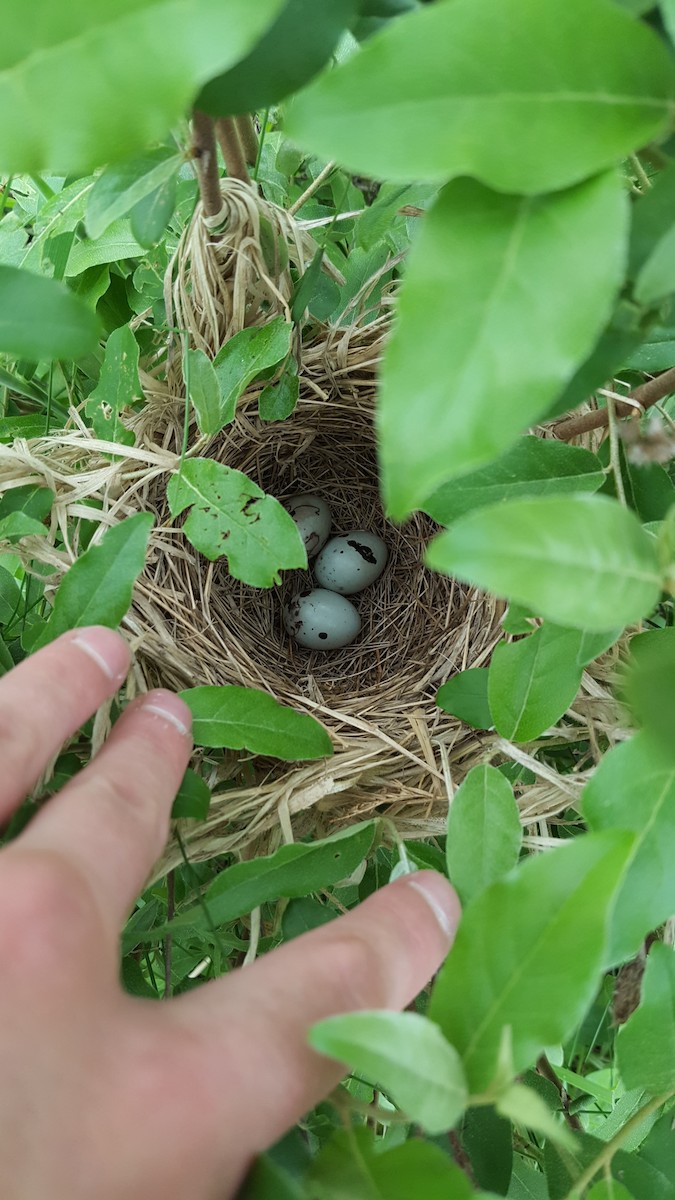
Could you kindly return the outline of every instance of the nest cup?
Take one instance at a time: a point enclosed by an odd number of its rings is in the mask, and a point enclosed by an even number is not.
[[[122,626],[135,653],[126,696],[158,686],[180,689],[206,684],[233,684],[264,689],[282,702],[319,719],[331,733],[335,754],[327,760],[297,764],[227,752],[199,751],[200,769],[213,791],[207,820],[181,823],[191,857],[198,862],[230,851],[245,857],[272,851],[281,841],[322,836],[372,816],[386,816],[406,839],[444,833],[449,795],[474,764],[512,759],[532,769],[534,781],[516,789],[531,845],[547,845],[547,820],[577,802],[587,773],[580,769],[572,780],[491,732],[476,731],[441,711],[434,701],[438,686],[459,670],[487,665],[500,633],[501,610],[493,599],[425,569],[422,556],[435,525],[421,513],[399,528],[385,519],[379,496],[374,424],[377,367],[390,325],[390,296],[383,271],[362,289],[337,327],[315,326],[309,343],[297,347],[301,383],[298,407],[286,422],[263,423],[257,415],[258,387],[248,389],[232,425],[197,451],[244,472],[282,502],[300,491],[320,494],[332,509],[334,533],[365,527],[383,537],[391,556],[382,578],[354,599],[364,623],[356,643],[337,651],[311,651],[294,644],[283,629],[282,606],[292,593],[310,586],[311,572],[288,572],[279,588],[255,589],[230,578],[225,561],[209,562],[191,546],[168,511],[165,488],[178,466],[185,404],[179,355],[168,353],[141,376],[147,403],[129,422],[137,435],[134,448],[97,441],[74,412],[69,430],[0,449],[0,487],[45,484],[56,492],[49,533],[15,545],[29,569],[36,560],[51,568],[48,595],[79,552],[80,521],[100,520],[97,541],[107,527],[140,510],[156,514],[147,561]],[[171,265],[166,284],[192,342],[214,355],[225,336],[287,310],[291,277],[267,278],[256,224],[259,211],[286,235],[296,263],[311,261],[312,245],[306,232],[292,228],[290,218],[231,180],[223,188],[243,215],[217,243],[205,238],[198,210]],[[592,748],[599,725],[613,741],[621,725],[604,677],[588,675],[558,741],[578,739],[580,726],[588,729]],[[182,860],[173,839],[153,875],[157,879]],[[94,723],[94,750],[107,733],[110,713],[104,708]]]
[[[265,689],[285,704],[315,716],[328,728],[336,748],[333,758],[316,763],[292,764],[255,759],[256,784],[216,794],[207,823],[195,832],[197,855],[311,835],[319,836],[372,814],[388,815],[409,832],[441,832],[447,809],[447,781],[437,739],[444,741],[449,762],[472,758],[482,749],[480,735],[447,717],[435,704],[436,688],[454,671],[485,662],[498,634],[493,601],[426,569],[423,552],[436,527],[423,513],[399,527],[386,519],[380,501],[374,428],[375,372],[384,334],[381,323],[327,331],[322,342],[305,349],[299,403],[293,415],[283,422],[262,422],[257,414],[258,389],[251,389],[240,405],[235,421],[201,453],[248,474],[260,487],[283,502],[301,491],[319,494],[331,507],[334,534],[364,527],[380,535],[389,547],[389,562],[379,581],[352,598],[362,617],[362,631],[354,644],[336,651],[312,651],[299,646],[285,632],[281,610],[293,594],[313,586],[311,570],[286,572],[280,587],[258,590],[231,578],[224,559],[210,564],[177,531],[173,554],[156,555],[143,577],[157,617],[176,651],[155,653],[146,637],[138,646],[138,659],[148,683],[179,687],[203,684],[236,684]],[[166,477],[155,477],[146,501],[167,524]],[[224,769],[241,776],[240,760]]]

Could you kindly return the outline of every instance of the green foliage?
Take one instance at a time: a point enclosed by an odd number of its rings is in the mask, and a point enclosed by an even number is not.
[[[367,1130],[337,1133],[315,1160],[309,1174],[312,1199],[320,1200],[408,1200],[419,1193],[422,1180],[424,1200],[471,1200],[475,1195],[465,1174],[436,1146],[415,1139],[383,1153],[378,1151]]]
[[[218,380],[221,396],[220,421],[219,428],[232,421],[235,414],[237,401],[244,390],[252,380],[277,366],[289,353],[292,328],[281,316],[261,327],[244,329],[227,341],[218,353],[213,364]]]
[[[287,419],[294,412],[299,396],[299,379],[297,375],[286,371],[277,384],[265,387],[259,397],[259,414],[262,421],[278,421]]]
[[[13,267],[0,264],[0,351],[31,360],[66,358],[75,359],[95,350],[101,328],[95,316],[80,299],[73,295],[60,283]]]
[[[513,1083],[497,1099],[496,1107],[499,1114],[542,1134],[554,1142],[574,1147],[574,1139],[567,1128],[557,1120],[540,1095],[534,1090],[519,1083]]]
[[[45,169],[82,172],[145,148],[152,141],[165,136],[168,127],[179,119],[200,85],[242,58],[278,11],[282,0],[198,0],[119,0],[112,10],[104,0],[80,1],[56,8],[49,0],[31,0],[20,10],[7,14],[0,65],[0,106],[13,114],[0,131],[0,171],[36,172]],[[157,38],[161,35],[162,52],[157,54]]]
[[[626,700],[633,713],[643,727],[658,743],[662,752],[675,760],[675,630],[671,627],[642,633],[631,639],[630,648],[630,669],[624,683],[624,692]]]
[[[448,817],[447,848],[448,875],[464,905],[514,867],[518,860],[522,839],[519,811],[509,782],[501,772],[488,764],[471,768],[452,800]]]
[[[660,597],[661,575],[654,543],[631,512],[603,496],[564,498],[550,497],[509,501],[469,513],[432,542],[427,552],[427,564],[433,568],[532,607],[549,620],[599,633],[611,622],[625,625],[649,614]]]
[[[560,193],[536,198],[500,195],[469,179],[455,180],[440,193],[412,250],[399,301],[399,324],[385,355],[379,416],[384,493],[392,516],[401,518],[425,501],[435,486],[483,465],[504,452],[526,428],[544,414],[580,362],[589,354],[610,314],[621,276],[627,233],[627,203],[619,180],[612,172]],[[593,246],[593,269],[582,292],[573,283],[588,270],[588,247]],[[433,11],[454,12],[464,1],[456,2]],[[555,306],[548,304],[552,289],[557,297]]]
[[[369,821],[312,844],[295,844],[283,846],[272,855],[236,864],[219,874],[207,890],[205,900],[210,919],[215,924],[225,924],[263,904],[281,897],[302,897],[330,886],[349,876],[372,850],[377,824]],[[197,906],[182,913],[177,920],[182,925],[200,924],[204,920],[202,907]]]
[[[114,628],[120,623],[130,605],[134,583],[143,569],[149,536],[154,518],[148,513],[139,513],[120,522],[107,530],[97,545],[90,546],[67,571],[55,595],[51,613],[32,649],[38,649],[70,629],[95,624],[105,625]]]
[[[560,189],[598,172],[662,133],[668,126],[670,106],[675,95],[675,70],[663,44],[650,30],[604,0],[567,0],[563,7],[527,0],[454,0],[404,16],[370,40],[362,51],[329,75],[323,75],[297,98],[291,110],[288,133],[304,146],[359,171],[392,180],[439,179],[470,174],[498,190],[533,194]],[[580,29],[592,52],[580,53]],[[424,64],[411,72],[410,63]]]
[[[580,686],[583,668],[578,659],[583,635],[579,630],[561,628],[548,622],[525,638],[498,645],[493,653],[488,678],[488,699],[495,726],[501,735],[518,743],[533,740],[557,722],[573,702]]]
[[[473,509],[520,497],[568,493],[593,492],[602,486],[605,478],[602,465],[597,456],[582,448],[555,441],[546,441],[530,435],[518,440],[508,452],[491,462],[489,466],[463,475],[444,484],[423,503],[423,509],[440,524],[447,525]]]
[[[181,164],[181,157],[168,147],[162,146],[144,154],[106,168],[97,179],[89,194],[86,211],[87,234],[94,239],[100,237],[113,222],[133,212],[138,205],[149,198],[163,185],[177,174]]]
[[[177,517],[189,507],[190,511],[183,527],[186,536],[195,547],[211,561],[226,556],[230,575],[256,587],[271,587],[280,580],[280,570],[307,566],[306,553],[295,523],[279,502],[265,493],[245,474],[209,459],[193,459],[185,462],[180,472],[171,479],[167,493],[172,516]]]
[[[675,953],[672,947],[657,943],[651,947],[643,980],[641,1004],[619,1032],[617,1049],[619,1066],[624,1083],[630,1088],[641,1088],[656,1095],[675,1092]]]
[[[289,761],[315,759],[332,754],[332,744],[326,730],[313,718],[282,705],[266,692],[244,687],[207,685],[186,690],[180,694],[190,708],[193,718],[193,737],[196,744],[209,747],[245,748],[255,753],[267,755]]]
[[[438,977],[432,995],[430,1014],[460,1053],[472,1093],[486,1090],[495,1079],[504,1031],[509,1030],[514,1074],[531,1065],[546,1045],[556,1044],[569,1035],[588,1007],[605,963],[608,915],[633,841],[626,836],[607,834],[582,838],[540,858],[529,858],[516,872],[479,894],[466,909],[453,947]]]
[[[212,362],[201,349],[187,350],[186,378],[189,382],[189,397],[194,407],[200,432],[206,435],[212,435],[220,431],[224,423],[222,401],[219,379]]]
[[[470,668],[452,677],[439,690],[436,697],[437,704],[445,711],[477,729],[489,729],[493,727],[493,721],[488,701],[488,668]]]
[[[675,842],[675,765],[671,754],[663,755],[644,732],[629,741],[616,746],[607,753],[583,791],[582,813],[592,831],[620,829],[634,832],[635,840],[626,871],[613,909],[608,961],[613,964],[629,958],[637,952],[644,937],[675,912],[675,874],[672,869],[672,853]]]
[[[674,913],[673,595],[675,591],[674,398],[666,396],[644,419],[618,420],[619,439],[593,438],[595,452],[531,434],[607,388],[622,394],[675,363],[675,69],[667,32],[675,30],[674,0],[120,0],[66,6],[31,0],[3,20],[0,95],[11,118],[0,132],[0,442],[70,432],[83,423],[121,459],[132,442],[127,417],[143,431],[141,378],[175,379],[167,369],[169,282],[190,294],[197,242],[185,236],[206,166],[195,159],[186,120],[193,104],[223,114],[253,112],[261,132],[250,202],[258,193],[303,220],[303,268],[261,209],[258,241],[271,280],[278,279],[290,322],[242,297],[235,274],[222,273],[246,328],[217,349],[196,349],[190,330],[171,329],[184,340],[184,448],[166,493],[179,542],[183,535],[211,561],[214,589],[228,572],[251,588],[275,586],[284,571],[307,566],[295,525],[273,495],[219,462],[240,397],[252,385],[259,394],[257,420],[278,422],[279,460],[294,474],[297,459],[285,456],[309,348],[329,331],[336,396],[346,406],[354,377],[340,356],[355,321],[367,336],[392,301],[397,306],[378,395],[378,456],[386,504],[396,519],[418,507],[447,529],[430,545],[428,563],[456,579],[457,613],[480,620],[480,600],[466,594],[463,581],[508,601],[502,640],[486,629],[479,657],[458,637],[456,653],[423,669],[416,705],[439,707],[480,732],[461,731],[438,710],[436,766],[458,784],[444,835],[401,843],[387,821],[283,846],[267,858],[185,863],[146,890],[122,937],[124,986],[135,996],[160,998],[230,969],[334,919],[405,869],[447,870],[466,907],[454,949],[415,1013],[356,1013],[323,1022],[322,1049],[354,1069],[338,1096],[262,1157],[242,1190],[252,1200],[675,1200],[672,1093],[673,952],[652,946],[640,1007],[618,1033],[608,1014],[615,978],[606,973],[640,953],[645,938]],[[68,501],[57,468],[58,505],[27,462],[51,464],[49,443],[21,448],[21,477],[12,478],[2,451],[0,674],[63,629],[100,620],[115,626],[142,570],[150,516],[138,515],[104,532]],[[246,687],[198,688],[188,692],[199,751],[178,792],[173,818],[194,823],[208,816],[212,791],[250,792],[271,768],[271,759],[316,762],[318,790],[340,787],[327,732],[311,717]],[[615,689],[643,729],[630,742],[594,724],[612,706],[595,697],[554,728],[573,700],[584,668],[618,639],[626,625],[645,621],[627,654],[623,644],[599,684]],[[87,727],[59,759],[49,792],[87,763]],[[206,237],[205,252],[220,262],[219,240],[195,218],[190,238]],[[377,760],[365,758],[358,788],[379,786]],[[55,592],[52,563],[81,552]],[[376,372],[369,344],[359,350],[359,380]],[[142,447],[130,449],[124,479],[142,471]],[[12,837],[35,808],[30,804],[9,830]],[[462,779],[465,754],[482,763]],[[48,537],[58,558],[40,562]]]
[[[314,0],[285,0],[285,4],[268,30],[248,55],[222,75],[210,81],[198,96],[197,107],[216,116],[242,113],[276,103],[312,79],[331,56],[341,35],[354,18],[357,0],[323,0],[319,6]]]
[[[125,325],[113,331],[107,340],[99,383],[87,400],[86,413],[97,437],[124,445],[132,445],[135,440],[133,433],[122,424],[120,419],[125,410],[142,397],[138,371],[139,349],[134,335],[129,326]]]
[[[446,1041],[437,1025],[416,1013],[397,1013],[378,1011],[353,1013],[329,1018],[312,1027],[309,1037],[310,1044],[322,1053],[345,1064],[352,1071],[364,1076],[387,1093],[400,1109],[430,1134],[439,1134],[455,1126],[467,1105],[468,1094],[460,1060],[454,1048]]]
[[[201,820],[205,819],[208,813],[211,797],[210,791],[204,780],[195,772],[188,769],[182,781],[172,807],[172,819],[183,819],[187,818]]]

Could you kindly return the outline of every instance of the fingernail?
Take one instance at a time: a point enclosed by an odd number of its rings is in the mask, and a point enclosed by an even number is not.
[[[143,710],[165,720],[180,732],[184,736],[190,736],[192,720],[190,711],[186,704],[175,694],[167,690],[158,689],[150,692],[142,699],[141,704]]]
[[[454,934],[460,914],[459,902],[455,893],[441,874],[434,871],[424,871],[407,878],[406,886],[414,890],[423,898],[434,915],[445,936],[451,939]]]
[[[129,652],[126,642],[116,631],[103,626],[95,626],[78,630],[70,640],[72,645],[77,647],[97,665],[107,678],[119,685],[127,674],[129,663]]]

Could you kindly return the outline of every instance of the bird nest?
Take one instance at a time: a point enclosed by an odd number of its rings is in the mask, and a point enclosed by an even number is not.
[[[130,422],[137,444],[127,448],[98,441],[73,413],[72,428],[56,435],[0,448],[0,486],[42,483],[56,491],[49,535],[25,538],[18,547],[29,569],[37,562],[49,566],[48,595],[79,552],[80,521],[100,520],[100,532],[139,510],[156,515],[147,561],[122,626],[135,655],[126,690],[127,698],[156,685],[179,689],[205,684],[234,684],[263,689],[283,703],[319,719],[330,732],[335,752],[330,759],[298,764],[219,751],[196,751],[197,765],[213,790],[207,820],[183,822],[183,836],[195,861],[231,852],[244,856],[268,852],[282,841],[322,836],[369,817],[383,816],[407,839],[444,833],[450,791],[477,762],[514,760],[534,772],[518,790],[523,819],[532,845],[547,844],[549,819],[576,804],[586,772],[567,777],[534,757],[535,747],[514,747],[493,733],[478,732],[440,710],[434,701],[438,686],[459,670],[486,665],[500,634],[501,607],[490,597],[431,572],[424,564],[424,550],[436,527],[421,513],[400,527],[386,520],[380,501],[374,428],[376,372],[391,318],[386,288],[374,312],[369,285],[353,305],[346,325],[315,329],[308,344],[298,347],[301,399],[286,421],[265,423],[257,415],[258,386],[247,390],[232,424],[208,442],[191,429],[190,449],[246,473],[266,492],[283,501],[299,491],[320,494],[332,509],[334,533],[362,527],[381,535],[391,551],[384,576],[355,599],[363,626],[356,643],[331,652],[306,650],[289,640],[282,623],[284,601],[310,581],[307,572],[289,572],[273,590],[255,589],[231,578],[224,559],[210,563],[193,548],[168,512],[166,484],[179,465],[185,402],[176,358],[168,370],[141,375],[147,403]],[[616,708],[606,683],[609,668],[594,669],[557,736],[558,743],[589,736],[588,768],[593,767],[600,725],[606,742],[618,728]],[[247,305],[204,307],[204,289],[183,281],[172,285],[184,323],[200,346],[214,353],[223,323],[231,332],[252,318]],[[260,288],[261,263],[245,266],[256,279],[255,324],[264,320],[287,306],[288,283]],[[212,245],[210,265],[198,267],[203,282],[225,256],[231,263],[247,258],[234,230],[228,244]],[[173,840],[155,871],[157,878],[181,861]],[[94,729],[95,749],[108,732],[108,709],[98,714]],[[180,253],[192,262],[199,226],[193,226]],[[306,260],[312,247],[299,234],[292,242]],[[248,205],[246,233],[250,248],[252,215]]]

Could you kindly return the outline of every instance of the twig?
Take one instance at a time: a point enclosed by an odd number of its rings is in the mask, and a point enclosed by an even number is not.
[[[193,131],[192,156],[196,164],[201,198],[206,217],[214,217],[221,211],[222,203],[215,136],[214,121],[209,115],[194,109],[192,125]]]
[[[236,117],[236,123],[237,129],[247,164],[254,167],[258,158],[259,141],[251,114],[244,114]]]
[[[553,1084],[559,1093],[562,1113],[567,1124],[576,1132],[583,1132],[583,1127],[577,1115],[569,1111],[569,1097],[563,1085],[555,1073],[546,1056],[542,1054],[536,1064],[536,1072]]]
[[[245,183],[250,183],[250,179],[239,134],[238,127],[233,118],[218,118],[215,123],[216,134],[219,142],[229,177],[238,179]]]
[[[668,1101],[675,1093],[671,1091],[654,1098],[647,1104],[636,1112],[607,1144],[582,1174],[565,1196],[565,1200],[578,1200],[582,1195],[585,1189],[592,1181],[597,1173],[604,1168],[606,1164],[610,1164],[614,1155],[626,1140],[631,1132],[638,1126],[652,1113]]]
[[[301,195],[288,210],[289,215],[293,216],[325,181],[335,168],[335,162],[329,162],[322,170],[316,178],[312,181]]]
[[[673,392],[675,388],[675,368],[671,368],[629,392],[629,399],[637,402],[644,411]],[[567,441],[581,434],[594,429],[606,428],[609,423],[609,413],[607,409],[601,409],[562,421],[550,427],[560,440]],[[616,417],[627,417],[635,412],[634,406],[623,401],[616,405]]]

